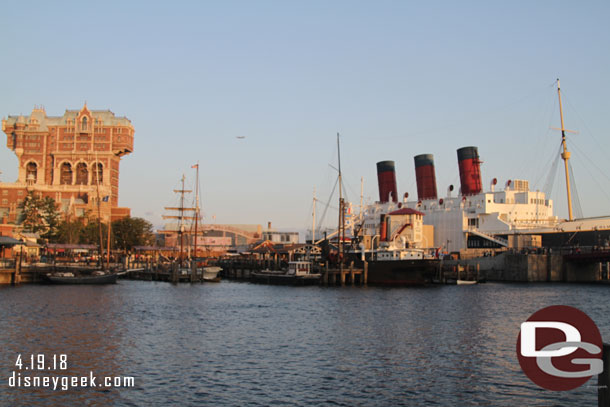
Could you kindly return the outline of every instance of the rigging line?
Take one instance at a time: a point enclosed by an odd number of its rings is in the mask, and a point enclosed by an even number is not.
[[[464,123],[479,121],[481,117],[487,117],[493,114],[506,110],[511,107],[515,106],[531,98],[535,95],[540,94],[543,89],[546,92],[549,87],[555,86],[556,82],[550,85],[538,88],[515,100],[499,106],[473,114],[467,117],[451,121],[446,124],[430,130],[416,131],[405,134],[398,134],[397,136],[381,137],[376,137],[376,140],[389,140],[407,137],[421,136],[443,132],[448,128],[454,128],[457,126],[463,127]]]
[[[560,142],[557,150],[553,150],[552,154],[551,154],[542,168],[544,169],[544,173],[541,169],[537,179],[531,184],[535,187],[538,186],[542,179],[546,177],[545,184],[542,185],[546,186],[548,179],[549,174],[548,169],[552,166],[556,165],[556,161],[559,160],[562,148],[561,142]],[[544,187],[542,188],[544,191]]]
[[[610,177],[600,168],[596,165],[594,160],[590,159],[578,145],[572,141],[571,144],[577,152],[583,156],[584,156],[585,160],[584,162],[587,162],[594,166],[599,172],[603,177],[610,181]]]
[[[572,110],[576,113],[578,117],[589,134],[597,144],[602,150],[603,154],[607,156],[607,151],[599,141],[594,135],[593,133],[587,125],[581,114],[579,112],[572,104],[570,100],[567,96],[565,92],[565,90],[562,90],[562,95],[566,96],[563,100],[567,100],[567,102]]]
[[[558,101],[554,94],[553,95],[547,108],[546,115],[548,122],[546,126],[543,134],[538,140],[536,146],[533,150],[534,152],[541,151],[546,151],[548,143],[553,139],[549,135],[553,131],[552,126],[555,115],[558,110]],[[541,162],[538,160],[537,164],[536,173],[540,174],[538,179],[540,179],[545,175],[539,173],[542,171],[547,167],[540,167]],[[524,162],[523,168],[525,168],[525,164]]]
[[[325,217],[328,210],[329,205],[327,202],[326,207],[325,207],[321,217],[320,218],[319,225],[322,225],[324,220],[325,220]],[[337,178],[330,194],[330,196],[329,201],[331,197],[332,198],[333,195],[335,190],[338,183],[338,176]]]
[[[583,213],[580,201],[579,194],[578,195],[575,179],[573,172],[573,167],[571,163],[569,165],[569,172],[572,189],[574,193],[573,196],[576,198],[572,200],[574,201],[573,202],[576,215],[577,218],[583,218]]]
[[[562,147],[560,143],[558,152],[554,155],[555,159],[552,163],[550,171],[548,173],[547,178],[544,185],[542,190],[544,191],[548,199],[550,199],[554,188],[554,184],[557,172],[559,162],[561,161],[560,154]]]
[[[548,120],[548,124],[545,128],[545,131],[538,130],[538,125],[531,125],[531,131],[524,131],[519,133],[519,137],[524,137],[527,141],[535,139],[535,144],[529,153],[535,154],[539,151],[546,151],[546,146],[549,139],[548,135],[551,130],[551,126],[553,117],[553,113],[556,109],[557,98],[553,94],[552,97],[546,98],[536,105],[536,114],[532,116],[532,123],[542,123]],[[516,167],[519,175],[525,179],[529,178],[527,173],[528,163],[532,161],[532,157],[531,154],[522,154],[520,164]],[[541,161],[537,160],[537,164],[535,170],[535,174],[539,174]],[[529,133],[534,133],[529,137]],[[534,112],[533,107],[531,112]]]
[[[594,162],[585,160],[583,160],[584,165],[583,166],[590,176],[590,178],[597,186],[599,190],[601,190],[608,200],[609,203],[610,201],[610,196],[604,187],[600,184],[595,176],[590,170],[586,164],[587,162],[591,164],[597,169],[601,172],[601,170],[596,166]],[[610,180],[610,179],[606,174],[602,173],[602,175],[607,178],[606,179]],[[573,145],[576,150],[580,153],[580,149],[574,145]]]

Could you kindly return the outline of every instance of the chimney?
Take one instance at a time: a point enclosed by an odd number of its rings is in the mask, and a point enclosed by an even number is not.
[[[394,202],[398,201],[394,161],[382,161],[377,163],[378,183],[380,199],[380,203],[385,203],[390,201],[390,199]]]
[[[434,160],[432,154],[422,154],[414,157],[415,164],[418,200],[433,199],[437,199],[437,191],[435,175]]]
[[[459,170],[460,174],[461,192],[462,196],[475,195],[482,191],[482,185],[480,167],[481,162],[479,159],[478,151],[477,147],[470,146],[468,147],[464,147],[457,150]]]

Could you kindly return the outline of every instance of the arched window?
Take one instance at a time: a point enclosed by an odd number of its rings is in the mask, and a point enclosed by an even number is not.
[[[33,162],[29,162],[26,166],[26,182],[31,183],[35,183],[37,180],[37,164]]]
[[[97,177],[94,179],[92,179],[92,183],[97,183],[102,184],[103,180],[103,165],[100,163],[96,163],[94,167],[94,177]]]
[[[60,172],[60,184],[65,185],[71,185],[72,183],[72,167],[70,163],[64,163],[61,165]]]
[[[87,166],[86,164],[81,162],[77,164],[76,171],[76,185],[87,185],[88,183],[88,173]]]
[[[82,119],[81,130],[86,131],[87,131],[87,127],[88,123],[87,117],[83,117]]]

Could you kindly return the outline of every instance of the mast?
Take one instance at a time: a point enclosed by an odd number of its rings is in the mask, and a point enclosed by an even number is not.
[[[569,170],[568,161],[570,157],[570,153],[567,149],[566,140],[566,130],[564,126],[564,122],[562,108],[561,96],[560,87],[560,82],[557,78],[557,87],[559,103],[560,115],[561,122],[562,144],[563,151],[561,156],[564,161],[566,182],[567,199],[569,220],[572,221],[573,219],[571,198],[571,194],[569,176]]]
[[[359,217],[361,222],[362,220],[362,212],[364,207],[363,203],[364,199],[364,177],[360,177],[360,215]]]
[[[106,266],[109,271],[110,268],[110,248],[111,228],[111,217],[110,217],[108,225],[107,247],[107,253]]]
[[[312,249],[315,244],[315,232],[316,212],[316,191],[314,186],[313,195],[313,209],[312,218],[313,216],[312,225]]]
[[[342,269],[343,259],[343,246],[342,241],[344,237],[344,205],[342,193],[342,177],[340,157],[340,136],[338,132],[337,133],[338,162],[338,172],[339,194],[339,220],[338,237],[339,243],[338,247],[340,264],[340,268]]]
[[[195,225],[194,248],[194,258],[198,257],[197,256],[197,249],[198,229],[199,207],[199,166],[198,161],[197,163],[194,167],[196,168],[196,195],[195,218]]]
[[[185,228],[184,225],[184,220],[189,219],[191,220],[196,219],[196,216],[185,216],[185,211],[195,211],[197,208],[184,207],[184,194],[192,192],[192,190],[185,190],[185,175],[183,174],[181,181],[181,189],[174,190],[175,193],[180,193],[180,203],[178,207],[165,207],[164,210],[175,211],[179,212],[177,216],[171,215],[163,215],[163,219],[176,219],[179,221],[178,228],[178,235],[180,242],[179,262],[180,266],[182,266],[184,247],[184,236],[183,236]]]
[[[104,247],[103,242],[103,238],[101,220],[101,202],[99,190],[99,162],[97,158],[97,152],[96,154],[96,163],[95,168],[96,182],[97,204],[98,214],[99,236],[100,241],[99,250],[99,263],[101,268],[103,268],[103,249]]]

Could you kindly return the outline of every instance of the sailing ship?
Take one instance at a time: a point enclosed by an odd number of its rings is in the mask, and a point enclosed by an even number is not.
[[[198,163],[190,167],[196,169],[195,196],[195,206],[191,207],[185,206],[185,195],[194,191],[185,189],[185,181],[186,177],[183,175],[181,181],[181,189],[173,190],[180,195],[178,207],[164,207],[165,210],[173,212],[173,215],[163,215],[163,219],[173,219],[178,220],[177,231],[179,243],[179,254],[178,258],[180,274],[184,275],[191,273],[193,280],[200,277],[203,281],[212,282],[217,282],[221,280],[218,275],[222,269],[216,266],[208,266],[201,262],[198,255],[199,225],[199,220],[201,219],[199,193],[199,165]]]

